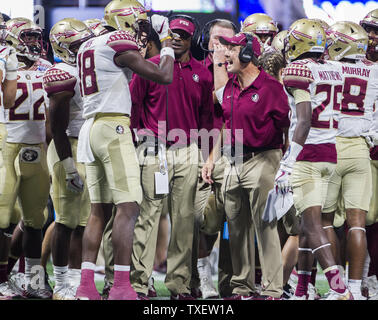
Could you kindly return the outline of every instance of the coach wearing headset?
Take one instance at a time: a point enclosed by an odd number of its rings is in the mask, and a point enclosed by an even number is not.
[[[225,123],[226,134],[224,138],[223,154],[227,155],[227,161],[222,189],[224,193],[224,203],[229,229],[229,240],[232,259],[233,274],[231,281],[234,295],[229,299],[276,299],[281,297],[283,277],[280,242],[277,230],[277,221],[273,220],[270,224],[262,220],[262,216],[269,191],[273,189],[275,176],[282,156],[281,148],[284,129],[289,127],[289,109],[287,97],[280,83],[257,66],[257,57],[261,52],[261,47],[256,37],[249,33],[240,33],[231,38],[221,37],[220,41],[225,47],[224,58],[215,62],[214,78],[217,97],[222,106]],[[263,277],[261,295],[257,295],[254,280],[254,230],[256,234]],[[220,156],[220,143],[217,143],[202,170],[202,178],[209,183],[213,182],[212,175],[214,163]],[[229,80],[226,71],[235,75]],[[215,54],[218,60],[221,55]]]
[[[164,198],[168,196],[168,209],[171,219],[171,233],[167,257],[167,271],[165,282],[173,300],[190,300],[194,299],[190,294],[192,247],[194,223],[194,199],[198,174],[199,149],[196,142],[197,136],[192,132],[201,129],[211,130],[213,107],[211,73],[199,62],[190,55],[191,44],[196,44],[199,38],[199,31],[195,20],[189,16],[178,15],[170,17],[170,28],[173,32],[172,47],[175,53],[174,78],[170,85],[161,85],[134,75],[130,87],[132,102],[132,123],[137,123],[138,136],[142,142],[138,149],[143,195],[143,200],[140,206],[140,213],[135,226],[130,280],[140,298],[145,298],[148,291],[148,280],[151,275],[155,254],[158,226]],[[149,60],[153,63],[159,64],[159,55]]]

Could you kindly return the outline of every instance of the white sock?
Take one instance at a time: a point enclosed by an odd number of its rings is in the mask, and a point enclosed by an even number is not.
[[[197,266],[198,270],[204,268],[205,268],[208,263],[208,257],[203,257],[205,258],[199,258],[197,261]]]
[[[114,271],[130,271],[130,265],[116,265],[115,263],[114,267]]]
[[[68,280],[73,287],[77,287],[80,285],[81,275],[81,269],[75,269],[69,268],[68,271]]]
[[[53,265],[53,270],[55,281],[55,288],[60,288],[64,286],[64,285],[68,283],[68,266],[61,266],[63,267]]]
[[[92,270],[94,271],[96,267],[97,266],[93,263],[89,262],[82,262],[81,266],[81,270],[87,269],[88,270]]]
[[[370,257],[368,252],[367,251],[366,256],[364,264],[362,279],[366,281],[366,280],[368,276],[370,261]]]
[[[349,287],[351,292],[361,294],[361,286],[362,280],[357,280],[349,279],[348,282],[348,287]]]
[[[40,262],[40,258],[29,258],[25,257],[25,278],[26,286],[27,286],[31,285],[33,289],[37,289],[39,287],[44,287],[44,270]]]

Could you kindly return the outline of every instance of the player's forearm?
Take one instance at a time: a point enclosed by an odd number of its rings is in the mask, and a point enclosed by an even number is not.
[[[70,142],[68,137],[65,131],[61,132],[63,131],[52,130],[52,136],[58,156],[61,161],[69,157],[72,157],[72,151]]]
[[[3,89],[2,87],[3,92],[3,96],[4,106],[5,109],[8,109],[14,106],[15,101],[16,97],[17,87],[17,80],[5,80],[3,84]]]

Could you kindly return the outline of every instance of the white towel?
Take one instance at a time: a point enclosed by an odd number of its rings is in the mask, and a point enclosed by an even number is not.
[[[279,193],[275,193],[277,192],[273,189],[269,191],[269,192],[262,218],[264,221],[268,221],[269,223],[275,219],[280,220],[289,210],[293,204],[293,196],[292,192],[284,193],[285,194]]]
[[[89,163],[95,161],[94,156],[91,149],[90,142],[90,131],[94,122],[94,117],[91,117],[85,121],[81,128],[78,139],[77,156],[77,161],[81,163]]]

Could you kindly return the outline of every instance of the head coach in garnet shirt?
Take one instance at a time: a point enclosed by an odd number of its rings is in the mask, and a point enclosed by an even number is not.
[[[273,220],[270,224],[262,220],[262,215],[266,202],[268,193],[274,186],[274,180],[282,155],[281,147],[285,128],[289,128],[289,107],[287,97],[281,84],[262,69],[257,67],[257,58],[261,51],[261,45],[251,33],[240,33],[232,37],[221,37],[220,41],[223,45],[225,61],[214,61],[214,81],[217,97],[222,105],[225,122],[225,128],[230,134],[224,140],[223,154],[228,154],[223,187],[225,209],[229,226],[229,237],[233,271],[231,282],[235,299],[245,298],[256,299],[254,278],[254,234],[256,234],[262,271],[262,293],[257,299],[273,299],[282,296],[283,275],[280,244],[277,228],[277,221]],[[202,170],[202,177],[210,183],[212,182],[212,171],[219,155],[219,143],[217,143]],[[234,73],[233,77],[228,79],[226,72]]]

